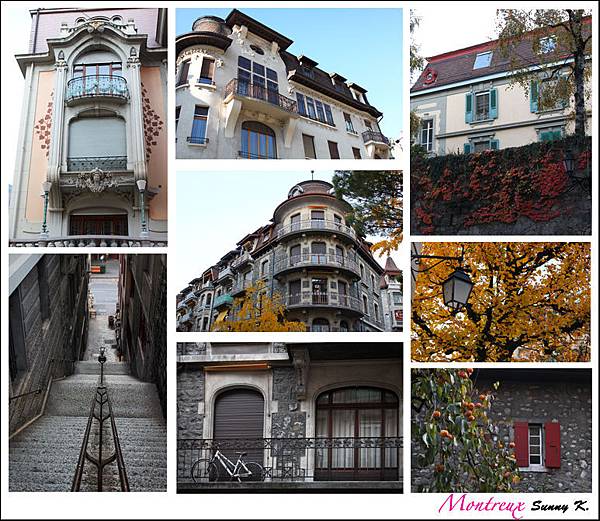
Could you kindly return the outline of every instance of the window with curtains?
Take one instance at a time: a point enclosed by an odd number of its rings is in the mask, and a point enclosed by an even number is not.
[[[193,122],[191,135],[188,141],[194,144],[204,144],[208,142],[206,135],[207,127],[208,114],[209,110],[208,107],[204,107],[196,105],[194,112],[194,118]]]
[[[343,114],[345,122],[345,127],[347,131],[348,132],[352,133],[356,133],[355,128],[354,130],[352,119],[349,113],[344,112]]]
[[[214,74],[215,60],[211,58],[205,56],[202,62],[201,71],[200,75],[198,79],[198,83],[211,85],[214,83],[213,78],[214,78]]]
[[[241,145],[240,156],[245,158],[254,159],[277,159],[276,139],[274,131],[269,127],[259,122],[251,121],[242,122]]]
[[[372,446],[383,438],[394,438],[398,436],[398,418],[399,402],[396,394],[383,389],[372,387],[351,387],[332,390],[321,394],[316,401],[316,438],[342,439],[330,448],[321,448],[316,450],[315,479],[321,480],[336,479],[358,480],[369,479],[394,479],[397,475],[399,460],[399,449],[395,447]]]

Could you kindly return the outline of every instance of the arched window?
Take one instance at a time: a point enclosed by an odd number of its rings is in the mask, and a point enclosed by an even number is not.
[[[340,322],[340,332],[347,332],[349,331],[349,327],[347,322],[343,320],[341,321]]]
[[[206,304],[208,307],[211,303],[212,299],[212,294],[209,293],[208,295],[207,293]]]
[[[330,330],[330,325],[328,320],[324,318],[315,318],[312,323],[311,331],[316,332],[329,332]]]
[[[240,156],[249,159],[277,159],[277,154],[276,141],[275,132],[269,127],[261,123],[253,121],[247,121],[242,124]]]
[[[315,462],[315,480],[392,480],[397,479],[400,446],[397,442],[399,401],[395,393],[383,389],[372,387],[348,387],[329,391],[321,394],[316,401],[316,438],[338,439],[333,448],[317,448]]]
[[[73,66],[72,77],[69,83],[69,96],[76,97],[94,95],[127,96],[127,83],[123,77],[122,64],[121,59],[113,52],[109,50],[93,50],[78,57]]]

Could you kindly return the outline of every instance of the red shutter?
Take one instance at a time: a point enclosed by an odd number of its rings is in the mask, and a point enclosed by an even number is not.
[[[518,467],[529,467],[529,430],[527,422],[514,422],[514,433],[515,453]]]
[[[549,468],[560,468],[560,424],[557,422],[548,422],[544,424],[545,432],[545,466]]]

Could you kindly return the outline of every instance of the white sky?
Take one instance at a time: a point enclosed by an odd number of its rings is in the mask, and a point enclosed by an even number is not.
[[[28,9],[24,7],[15,8],[3,3],[1,15],[1,53],[2,75],[2,100],[1,104],[2,120],[2,177],[4,186],[12,183],[17,146],[17,142],[22,104],[24,79],[15,59],[15,54],[23,54],[28,52],[29,39],[31,24],[31,19]]]
[[[414,34],[414,40],[419,46],[419,55],[425,58],[439,54],[496,39],[495,21],[496,17],[496,4],[483,2],[470,2],[457,9],[457,3],[447,2],[429,2],[416,4],[413,10],[420,19],[420,24]],[[418,76],[416,73],[411,81],[415,82]]]
[[[189,281],[201,275],[203,271],[213,265],[225,254],[236,247],[236,243],[246,235],[269,223],[276,206],[287,198],[288,191],[299,182],[312,179],[309,169],[300,171],[288,172],[273,171],[269,172],[249,171],[177,172],[177,205],[175,210],[176,228],[175,269],[170,276],[175,278],[175,286],[178,291],[186,287]],[[315,171],[314,179],[331,181],[333,171]],[[398,266],[402,265],[397,253],[393,257]],[[379,262],[384,266],[385,258],[380,258]],[[372,243],[376,240],[372,237],[368,238]]]

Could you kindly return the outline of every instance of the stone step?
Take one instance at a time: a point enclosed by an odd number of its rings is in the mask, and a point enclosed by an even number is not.
[[[91,374],[100,375],[100,364],[96,361],[79,361],[75,363],[74,374]],[[124,362],[121,363],[117,362],[106,362],[104,365],[104,373],[108,375],[119,375],[117,374],[127,375],[130,373],[129,364]]]

